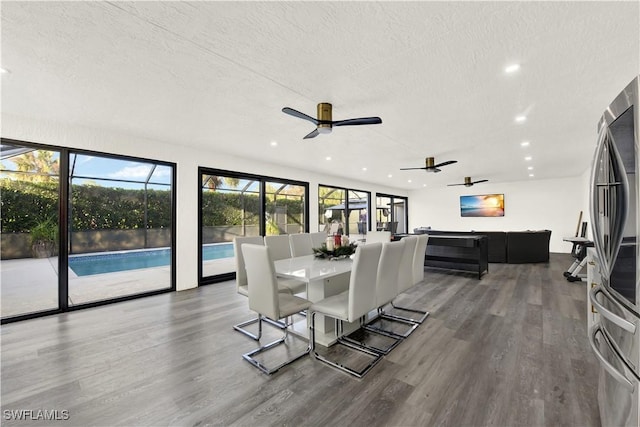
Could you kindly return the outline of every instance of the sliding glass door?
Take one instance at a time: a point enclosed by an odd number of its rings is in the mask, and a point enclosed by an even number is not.
[[[394,234],[402,234],[407,233],[408,221],[408,208],[407,210],[408,199],[405,197],[389,195],[384,195],[379,193],[377,196],[376,207],[376,230],[381,231],[383,230],[390,231]]]
[[[253,179],[247,179],[229,175],[201,173],[201,189],[200,214],[201,222],[200,231],[201,249],[200,264],[201,272],[200,277],[223,277],[231,275],[235,270],[233,244],[234,236],[261,236],[260,221],[260,182]]]
[[[2,138],[0,179],[1,213],[1,252],[0,261],[2,304],[2,322],[19,320],[53,312],[60,312],[175,289],[174,223],[175,219],[174,165],[150,160],[45,146]]]
[[[364,238],[369,227],[369,209],[371,196],[369,192],[321,185],[318,188],[319,208],[319,222],[318,231],[324,231],[331,235],[336,233],[348,235],[352,240]]]
[[[307,183],[228,171],[215,170],[201,167],[199,171],[200,179],[200,192],[199,239],[200,253],[199,272],[200,284],[214,283],[234,278],[235,272],[233,243],[234,237],[288,234],[305,232],[308,228],[308,187]]]
[[[172,182],[173,170],[171,166],[144,161],[92,154],[70,153],[70,187],[68,247],[69,251],[69,304],[73,305],[116,298],[129,295],[170,288],[172,284],[171,274],[172,244]]]
[[[2,156],[0,173],[1,219],[0,247],[1,251],[0,261],[1,309],[3,318],[59,309],[58,288],[58,272],[60,180],[60,152],[55,150],[37,149],[2,141],[1,150]]]

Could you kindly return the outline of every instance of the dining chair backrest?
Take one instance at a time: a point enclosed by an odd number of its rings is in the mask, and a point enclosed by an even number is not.
[[[309,233],[301,233],[297,234],[289,234],[291,253],[291,257],[296,257],[313,254],[311,237],[310,237]]]
[[[376,308],[376,279],[379,261],[382,248],[382,243],[376,243],[359,246],[357,249],[354,258],[350,278],[348,300],[348,321],[352,322],[365,315],[370,311]]]
[[[402,240],[406,243],[405,244],[398,274],[398,292],[401,293],[413,286],[413,263],[415,250],[417,243],[417,235],[404,237]]]
[[[265,246],[269,247],[271,256],[274,261],[291,258],[291,251],[289,237],[288,235],[272,235],[264,237],[264,242]]]
[[[366,240],[366,244],[375,243],[379,242],[382,243],[390,242],[391,240],[391,232],[387,231],[372,231],[368,233],[367,232]]]
[[[310,238],[312,243],[312,248],[320,248],[325,241],[328,235],[324,232],[316,232],[314,233],[309,233]]]
[[[404,239],[396,242],[388,242],[383,244],[377,273],[376,288],[376,295],[377,299],[376,306],[380,307],[392,301],[398,294],[398,278],[400,265],[405,245]]]
[[[423,281],[424,279],[424,266],[426,250],[428,242],[429,236],[428,234],[422,234],[417,236],[417,241],[413,261],[413,283],[414,285]]]
[[[269,248],[261,245],[243,244],[242,249],[247,275],[249,295],[249,305],[250,309],[276,321],[280,318],[279,311],[278,285],[275,272],[275,268],[271,257]]]
[[[245,244],[251,244],[264,245],[263,236],[252,236],[250,237],[242,236],[235,237],[233,242],[235,263],[237,292],[248,296],[247,285],[247,278],[245,268],[245,263],[242,251],[241,246]]]

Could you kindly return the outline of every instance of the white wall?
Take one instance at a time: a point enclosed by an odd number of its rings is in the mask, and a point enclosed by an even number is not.
[[[563,242],[562,238],[575,235],[580,211],[583,211],[583,222],[588,215],[588,173],[579,177],[547,180],[532,180],[508,183],[485,183],[470,187],[445,187],[413,191],[409,193],[409,210],[410,230],[422,226],[430,226],[434,229],[460,231],[478,230],[483,231],[512,231],[548,229],[552,231],[550,245],[550,252],[570,253],[572,246],[569,242]],[[505,217],[460,217],[459,196],[464,195],[486,194],[503,192],[505,200]]]
[[[177,289],[182,290],[197,287],[198,239],[198,196],[199,188],[198,166],[208,167],[309,182],[310,194],[309,200],[310,212],[309,222],[311,231],[316,231],[314,227],[318,222],[318,197],[317,192],[318,184],[333,185],[372,192],[372,201],[375,201],[376,191],[401,196],[408,195],[405,191],[292,168],[225,155],[215,151],[216,141],[212,138],[212,151],[204,150],[117,133],[77,126],[72,126],[2,114],[1,132],[3,138],[7,138],[62,147],[83,149],[113,154],[119,154],[177,163],[177,195],[176,260]]]

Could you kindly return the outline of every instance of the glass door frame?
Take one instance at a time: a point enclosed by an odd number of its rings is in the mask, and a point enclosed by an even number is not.
[[[255,181],[259,183],[259,234],[264,237],[266,230],[266,183],[276,183],[294,185],[304,187],[305,191],[304,204],[304,228],[305,232],[309,232],[309,183],[307,182],[275,177],[212,168],[199,166],[198,171],[198,246],[197,268],[198,274],[198,286],[207,285],[235,279],[236,275],[235,271],[216,275],[203,277],[203,267],[202,263],[203,253],[203,237],[202,233],[203,223],[202,212],[203,194],[202,190],[203,186],[203,175],[208,175],[221,176]]]
[[[404,220],[405,228],[404,233],[409,233],[408,226],[409,222],[408,221],[408,197],[387,194],[381,193],[376,193],[376,210],[378,209],[377,202],[377,198],[390,198],[390,205],[389,209],[390,213],[390,223],[396,222],[396,215],[394,207],[395,204],[394,199],[400,199],[404,201]],[[401,232],[397,234],[402,234]]]
[[[173,163],[136,157],[72,148],[55,146],[6,138],[0,138],[1,144],[17,145],[40,150],[54,151],[60,153],[58,221],[58,308],[23,314],[0,319],[0,323],[3,324],[88,308],[175,291],[176,287],[176,189],[177,164]],[[68,301],[69,291],[68,275],[69,239],[69,220],[70,190],[69,161],[71,154],[78,154],[91,155],[116,159],[145,162],[151,162],[155,164],[168,166],[173,168],[171,187],[172,212],[171,249],[171,286],[168,288],[111,298],[105,300],[93,301],[70,306]]]
[[[367,217],[366,224],[367,231],[371,229],[371,204],[372,194],[370,191],[331,185],[323,184],[318,184],[318,206],[320,202],[320,189],[321,187],[344,191],[344,202],[343,215],[345,219],[344,230],[350,230],[350,223],[349,219],[350,207],[350,202],[349,197],[351,192],[364,193],[367,197]],[[321,214],[319,211],[319,217]]]

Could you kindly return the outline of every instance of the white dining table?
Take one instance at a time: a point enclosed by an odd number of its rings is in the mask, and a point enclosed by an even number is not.
[[[303,256],[275,261],[275,270],[278,277],[291,278],[303,281],[307,284],[307,298],[314,303],[330,296],[338,294],[348,289],[350,274],[353,262],[351,259],[330,260],[317,257],[313,255]],[[335,320],[316,314],[316,343],[325,346],[331,346],[337,339],[335,332]],[[344,324],[344,333],[348,333],[358,328],[360,323]],[[305,326],[302,331],[298,328],[294,328],[294,332],[301,333],[308,337],[310,319],[308,318]]]

